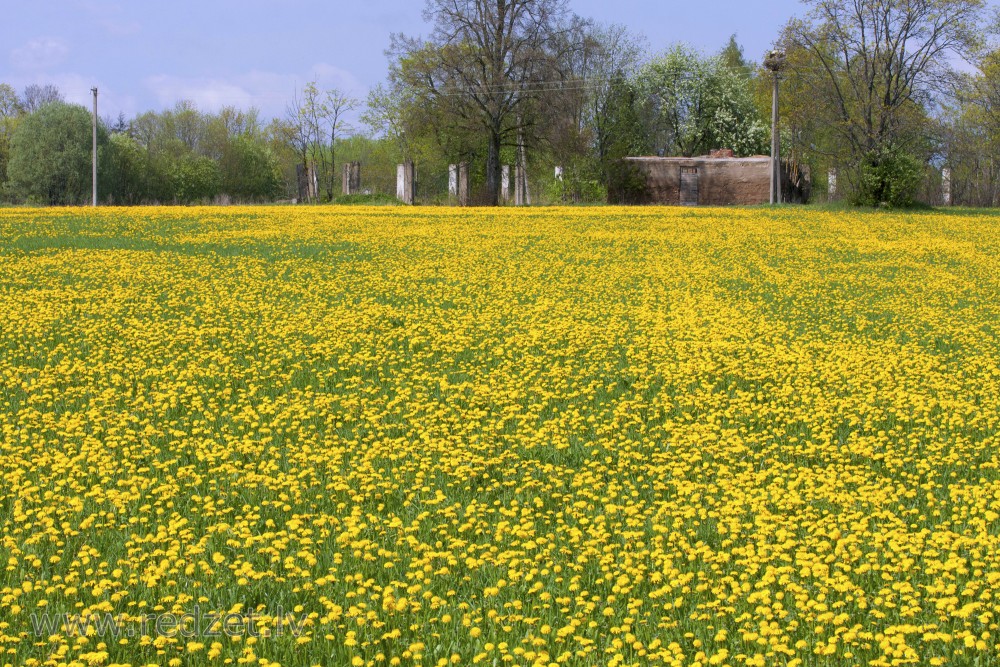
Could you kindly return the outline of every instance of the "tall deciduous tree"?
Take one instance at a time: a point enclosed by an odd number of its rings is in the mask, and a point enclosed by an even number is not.
[[[7,180],[7,166],[10,155],[10,140],[23,112],[19,99],[13,87],[7,84],[0,84],[0,193]]]
[[[286,114],[290,145],[300,156],[304,169],[308,170],[310,159],[318,168],[318,181],[325,185],[328,200],[333,198],[336,179],[336,142],[352,129],[346,115],[358,107],[360,101],[337,89],[321,90],[315,82],[309,82],[289,108]]]
[[[326,90],[321,109],[322,117],[325,123],[329,139],[330,161],[330,172],[327,182],[327,190],[328,198],[332,200],[334,195],[334,186],[336,179],[336,143],[342,135],[352,131],[352,127],[345,116],[358,108],[359,100],[337,89]]]
[[[25,113],[31,114],[37,111],[47,104],[58,102],[63,102],[64,98],[56,86],[49,84],[42,85],[36,84],[32,84],[25,87],[20,103]]]
[[[926,110],[936,94],[954,80],[956,59],[972,57],[981,45],[981,26],[986,3],[982,0],[804,0],[810,11],[807,17],[789,22],[781,41],[786,51],[802,53],[797,59],[809,65],[792,69],[802,94],[809,100],[813,114],[824,116],[824,130],[834,133],[833,141],[827,142],[836,162],[853,168],[853,177],[857,182],[866,164],[893,159],[914,150],[913,145],[922,140],[927,121]]]
[[[647,106],[647,112],[651,120],[655,146],[666,155],[692,156],[705,153],[714,148],[730,148],[742,156],[762,152],[768,131],[752,93],[752,87],[747,74],[726,65],[720,57],[707,57],[685,45],[676,45],[663,55],[647,64],[637,77],[637,87]]]
[[[43,204],[60,205],[80,203],[87,200],[91,186],[91,114],[83,107],[56,102],[45,105],[22,121],[13,135],[11,143],[11,156],[8,168],[10,187],[18,198]],[[106,136],[101,126],[98,143],[104,144]]]
[[[498,204],[502,146],[523,127],[527,102],[542,92],[560,39],[569,28],[566,0],[428,0],[424,17],[434,25],[430,40],[426,41],[395,35],[390,53],[394,58],[390,74],[395,83],[411,89],[418,100],[426,103],[427,108],[446,109],[454,120],[484,132],[486,141],[486,187],[489,204]]]
[[[978,63],[978,71],[965,76],[952,103],[945,106],[940,119],[943,165],[951,169],[952,200],[955,204],[977,206],[1000,206],[1000,117],[1000,51],[992,51]]]

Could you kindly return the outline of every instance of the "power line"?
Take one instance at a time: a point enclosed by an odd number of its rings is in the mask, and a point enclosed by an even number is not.
[[[512,83],[501,84],[497,86],[468,87],[446,86],[436,90],[431,94],[435,97],[460,97],[478,95],[526,94],[548,92],[583,92],[599,88],[618,78],[613,76],[605,77],[591,77],[571,79],[555,79],[526,82],[522,84]],[[808,72],[829,73],[824,67],[808,66],[786,68],[785,73]],[[668,78],[677,81],[688,81],[701,79],[698,75],[686,74],[679,74]],[[730,66],[720,66],[730,71],[746,72],[746,69]],[[415,89],[410,88],[411,93]]]

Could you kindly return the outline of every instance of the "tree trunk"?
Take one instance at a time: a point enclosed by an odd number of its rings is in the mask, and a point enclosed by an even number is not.
[[[490,129],[490,133],[486,167],[486,183],[487,189],[488,205],[493,206],[499,205],[500,198],[499,198],[501,182],[501,166],[500,162],[501,140],[502,138],[499,130]]]
[[[328,199],[332,202],[334,198],[334,192],[336,179],[337,175],[336,171],[335,152],[336,130],[336,120],[334,120],[334,127],[331,131],[330,158],[330,164],[329,179],[327,187],[328,193]]]

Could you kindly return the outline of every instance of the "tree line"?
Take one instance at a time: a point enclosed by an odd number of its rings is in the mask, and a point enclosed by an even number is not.
[[[704,53],[682,43],[652,54],[643,37],[616,25],[602,25],[573,13],[568,0],[427,0],[424,16],[431,29],[426,36],[391,35],[387,78],[363,100],[310,83],[295,95],[281,118],[263,119],[255,109],[203,112],[184,100],[169,110],[103,119],[99,125],[99,197],[105,203],[261,202],[283,200],[335,201],[341,195],[339,174],[344,161],[363,161],[367,190],[393,194],[396,163],[411,161],[416,165],[419,200],[430,203],[446,197],[448,165],[466,161],[476,204],[501,204],[503,165],[513,165],[530,201],[601,201],[630,184],[621,158],[634,155],[693,156],[723,147],[742,157],[769,152],[772,72],[745,55],[735,35],[715,53]],[[780,107],[782,153],[824,193],[828,174],[837,173],[838,193],[856,204],[903,206],[917,202],[938,203],[942,174],[950,174],[954,204],[997,206],[999,166],[994,158],[1000,141],[1000,52],[991,44],[992,26],[985,0],[804,0],[804,15],[789,20],[773,42],[785,54]],[[90,119],[87,109],[66,103],[52,86],[31,86],[20,92],[0,83],[0,194],[6,201],[76,205],[90,200]],[[553,178],[554,165],[562,166],[562,178]]]

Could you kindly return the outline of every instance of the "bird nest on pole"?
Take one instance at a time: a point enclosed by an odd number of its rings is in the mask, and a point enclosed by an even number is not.
[[[786,68],[786,55],[784,51],[778,50],[772,50],[767,53],[763,63],[766,68],[776,74]]]

